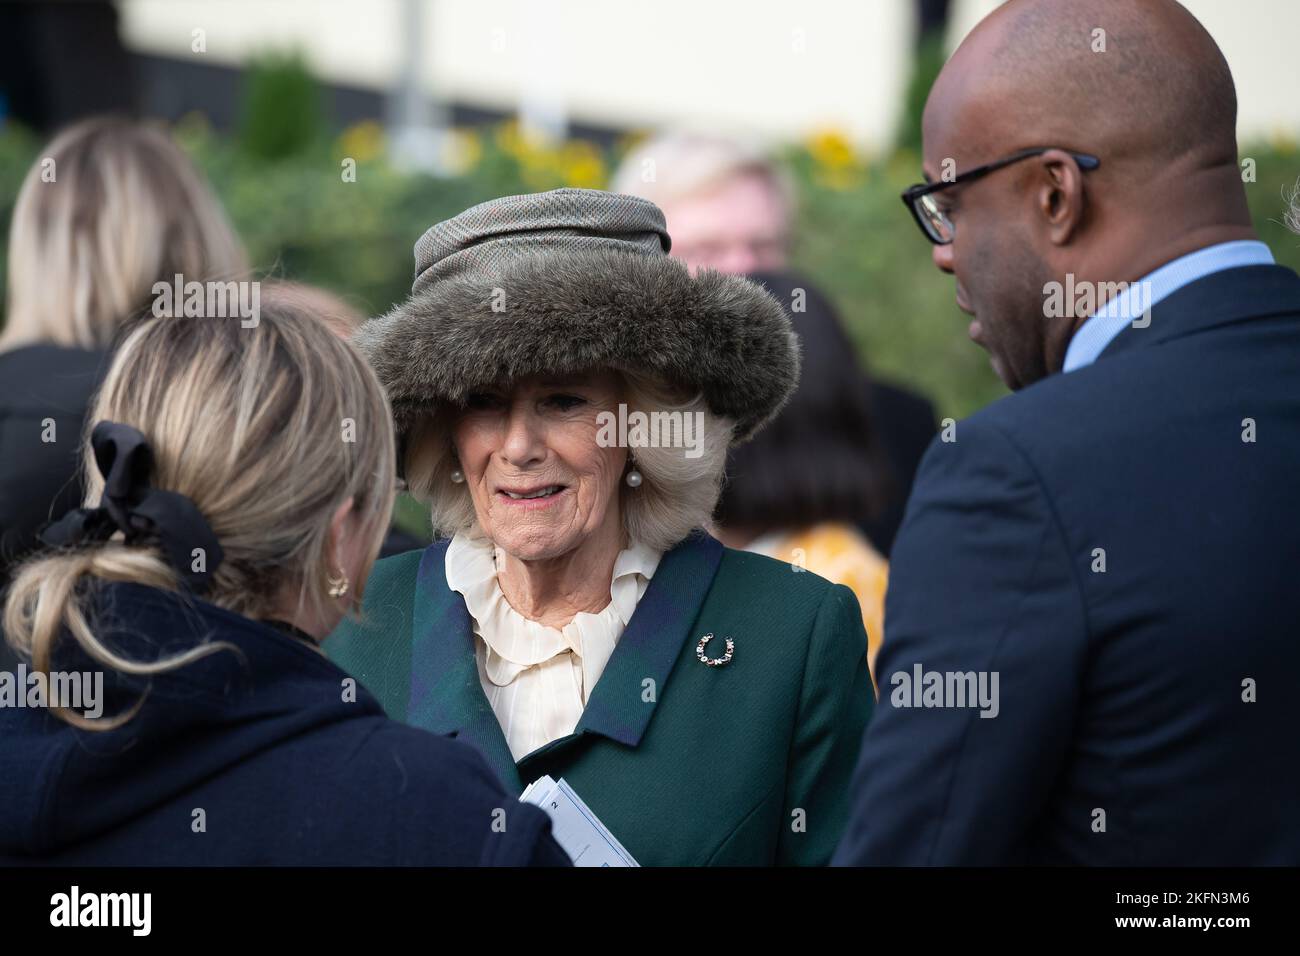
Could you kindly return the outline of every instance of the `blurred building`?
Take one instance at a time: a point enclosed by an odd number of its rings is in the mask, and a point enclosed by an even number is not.
[[[327,110],[337,125],[394,115],[394,91],[405,76],[443,110],[429,115],[459,124],[521,114],[532,125],[608,141],[626,130],[685,125],[788,141],[833,129],[869,152],[889,146],[901,122],[918,24],[948,16],[947,45],[950,49],[1000,0],[660,0],[652,4],[618,0],[74,0],[41,2],[0,3],[0,112],[45,131],[90,112],[123,108],[172,119],[199,109],[221,128],[235,123],[242,68],[258,53],[300,51],[325,86]],[[1300,3],[1295,0],[1184,0],[1222,45],[1238,82],[1241,139],[1295,137],[1300,130],[1300,97],[1295,96],[1291,46],[1300,31]]]
[[[614,130],[685,124],[789,140],[831,127],[870,151],[888,145],[899,123],[920,6],[915,0],[662,0],[652,4],[604,0],[418,0],[424,4],[418,72],[426,92],[455,108],[453,118],[515,114],[522,107],[541,122]],[[202,88],[261,50],[302,50],[346,113],[375,112],[401,72],[409,12],[401,0],[119,0],[124,44],[144,62],[145,105],[165,114],[184,100],[204,96]],[[1300,132],[1300,99],[1295,94],[1291,46],[1300,31],[1300,3],[1292,0],[1184,0],[1222,45],[1238,82],[1243,140]],[[998,0],[951,0],[949,47],[996,4]],[[200,81],[167,71],[167,61],[207,73],[209,80]],[[202,31],[204,52],[194,52],[197,31]]]

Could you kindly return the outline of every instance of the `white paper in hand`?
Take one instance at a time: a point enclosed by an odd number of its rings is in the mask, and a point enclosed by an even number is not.
[[[552,823],[552,834],[558,844],[571,858],[576,867],[635,867],[639,865],[562,778],[557,782],[547,775],[528,785],[519,800],[538,806],[550,816]]]

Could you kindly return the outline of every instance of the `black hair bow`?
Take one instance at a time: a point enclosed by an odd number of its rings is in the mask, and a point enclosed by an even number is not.
[[[146,437],[136,428],[115,422],[103,421],[96,424],[90,437],[96,463],[106,482],[98,508],[77,508],[41,530],[40,541],[57,548],[92,541],[105,541],[119,530],[123,532],[126,545],[158,545],[169,563],[195,593],[204,592],[225,554],[206,519],[190,499],[178,493],[153,488],[150,484],[154,455]]]

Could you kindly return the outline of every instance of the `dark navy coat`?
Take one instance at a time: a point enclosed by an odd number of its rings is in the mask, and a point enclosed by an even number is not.
[[[553,840],[545,813],[506,794],[482,758],[471,746],[387,719],[376,700],[304,639],[205,603],[140,585],[115,583],[102,588],[97,633],[136,660],[169,656],[207,639],[234,645],[151,681],[141,711],[122,728],[108,732],[79,731],[43,709],[0,707],[0,864],[115,865],[565,865],[569,861]],[[135,701],[145,685],[139,679],[105,681],[109,712]],[[91,668],[80,652],[64,654],[59,669]]]
[[[0,352],[0,592],[6,585],[18,562],[38,548],[37,533],[42,526],[81,504],[82,489],[78,471],[84,447],[81,442],[87,406],[109,363],[106,352],[38,343]],[[17,661],[8,647],[0,641],[0,668],[8,668]]]
[[[1091,366],[1048,378],[956,424],[955,442],[932,442],[893,553],[883,648],[878,659],[879,707],[865,738],[854,784],[856,809],[835,862],[853,864],[1083,863],[1109,865],[1300,865],[1300,472],[1300,279],[1289,268],[1254,266],[1223,271],[1190,283],[1154,306],[1148,328],[1126,328]],[[978,706],[904,706],[918,665],[922,673],[999,675],[998,716],[981,718]]]

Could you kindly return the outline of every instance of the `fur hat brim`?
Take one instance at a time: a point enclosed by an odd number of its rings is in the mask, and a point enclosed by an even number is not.
[[[565,375],[606,368],[643,375],[702,396],[712,412],[736,420],[735,441],[749,437],[778,411],[798,382],[798,344],[783,306],[754,281],[706,270],[692,276],[683,264],[669,257],[608,250],[546,252],[518,259],[489,276],[479,272],[454,276],[412,295],[406,302],[364,324],[354,339],[374,368],[390,399],[400,440],[422,413],[441,402],[462,404],[474,390],[538,375]]]

